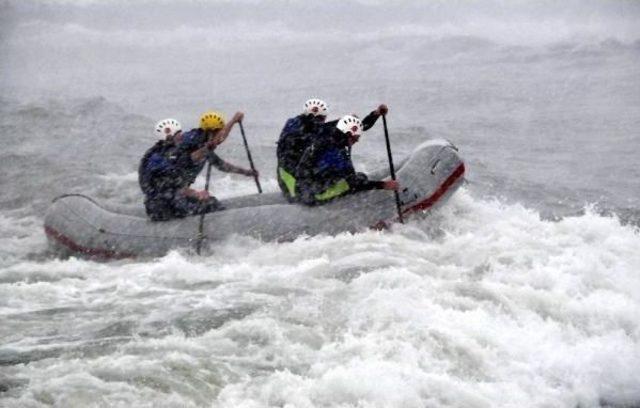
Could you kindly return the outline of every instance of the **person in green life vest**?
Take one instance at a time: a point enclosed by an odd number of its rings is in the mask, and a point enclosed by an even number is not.
[[[328,112],[328,105],[323,101],[317,98],[313,98],[306,101],[301,114],[287,120],[281,132],[277,145],[277,178],[279,186],[282,192],[289,201],[293,201],[295,197],[295,179],[294,174],[301,157],[308,146],[314,134],[318,132],[320,126],[325,122]]]
[[[366,175],[355,171],[351,158],[350,149],[358,141],[363,129],[363,123],[356,116],[348,115],[338,120],[334,126],[322,126],[321,130],[316,134],[299,161],[295,174],[296,182],[296,193],[301,203],[308,205],[316,205],[325,203],[344,195],[374,189],[399,190],[399,184],[396,180],[375,181],[369,180]]]
[[[296,183],[295,172],[301,157],[316,135],[325,133],[337,125],[338,120],[325,122],[329,112],[328,104],[321,99],[313,98],[306,101],[303,108],[303,113],[287,120],[280,135],[277,145],[277,181],[284,196],[291,202],[296,200]],[[388,107],[382,103],[362,120],[363,132],[373,127],[379,117],[387,113]]]

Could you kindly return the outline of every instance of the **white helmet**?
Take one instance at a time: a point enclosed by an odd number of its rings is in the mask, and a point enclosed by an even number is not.
[[[328,105],[323,101],[319,99],[313,98],[306,101],[304,105],[304,113],[308,114],[312,114],[314,116],[327,116],[328,112]]]
[[[156,124],[155,129],[156,134],[161,138],[165,138],[168,136],[174,136],[182,130],[181,124],[175,119],[168,118],[160,121]]]
[[[353,135],[360,135],[363,129],[362,121],[356,117],[351,115],[346,115],[341,118],[338,122],[336,126],[339,130],[346,134],[348,131]]]

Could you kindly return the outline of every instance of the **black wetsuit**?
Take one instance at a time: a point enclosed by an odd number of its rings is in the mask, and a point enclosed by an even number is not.
[[[295,117],[288,119],[281,132],[277,145],[277,178],[279,186],[283,194],[291,201],[295,198],[295,171],[299,161],[310,142],[314,134],[318,132],[319,127],[323,123],[313,119],[315,117],[310,114],[302,114]]]

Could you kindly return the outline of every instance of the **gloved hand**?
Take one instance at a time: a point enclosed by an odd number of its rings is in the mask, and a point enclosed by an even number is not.
[[[210,197],[210,195],[208,191],[204,190],[199,190],[201,191],[196,191],[195,194],[194,194],[197,199],[201,201],[205,201],[209,199]]]
[[[399,183],[395,180],[386,180],[388,181],[384,181],[384,184],[383,189],[388,190],[393,190],[397,191],[401,188],[400,187]]]
[[[210,197],[209,193],[205,190],[197,190],[190,188],[185,188],[179,192],[184,196],[194,198],[200,201],[204,201],[208,199]]]
[[[386,115],[388,112],[388,107],[384,104],[380,104],[376,110],[376,112],[380,115]]]

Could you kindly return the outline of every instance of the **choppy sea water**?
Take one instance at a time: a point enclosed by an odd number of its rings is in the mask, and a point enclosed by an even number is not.
[[[396,2],[356,1],[312,5],[277,1],[150,3],[52,1],[2,3],[0,38],[0,181],[0,405],[4,406],[451,407],[536,406],[583,407],[640,405],[640,174],[636,163],[640,153],[640,7],[634,2]],[[59,258],[48,252],[41,221],[50,199],[64,192],[81,192],[105,201],[140,203],[135,170],[141,154],[153,143],[152,126],[158,119],[173,115],[189,129],[203,110],[244,111],[247,134],[266,190],[274,190],[275,141],[285,118],[297,114],[303,101],[312,96],[328,100],[334,116],[354,112],[365,114],[383,101],[390,106],[389,121],[395,156],[402,157],[425,138],[444,137],[455,143],[466,161],[468,183],[440,210],[391,231],[312,237],[277,244],[236,236],[203,258],[179,250],[160,258],[107,263]],[[371,171],[386,163],[382,131],[376,126],[353,149],[357,168]],[[214,173],[213,191],[221,197],[254,192],[251,180]],[[221,149],[221,157],[246,166],[242,142],[232,136]]]

